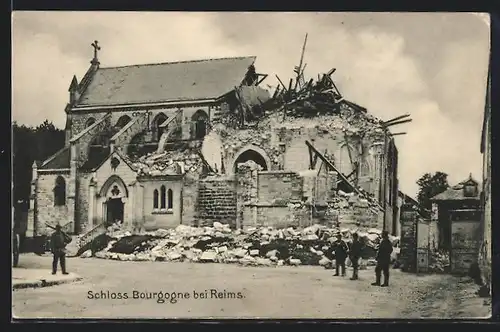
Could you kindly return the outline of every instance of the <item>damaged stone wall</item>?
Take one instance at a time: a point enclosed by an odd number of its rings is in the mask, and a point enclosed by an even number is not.
[[[189,173],[184,176],[182,190],[182,202],[181,200],[182,208],[182,224],[187,225],[195,226],[196,212],[198,196],[198,177],[193,176]]]
[[[53,225],[57,224],[64,225],[74,219],[70,214],[72,210],[68,207],[72,201],[68,199],[68,184],[70,180],[70,176],[69,172],[60,172],[56,173],[52,172],[48,173],[43,173],[39,171],[38,175],[36,191],[37,203],[35,234],[38,236],[51,234],[52,230],[47,227],[46,223]],[[66,181],[66,204],[61,206],[55,206],[54,201],[54,188],[56,183],[56,179],[60,176]]]
[[[197,206],[198,214],[198,219],[203,223],[212,223],[216,221],[227,223],[236,228],[236,190],[235,181],[233,178],[219,177],[209,177],[200,181],[198,187],[198,202]]]
[[[85,129],[87,124],[90,119],[94,119],[96,123],[103,118],[108,113],[100,111],[102,112],[83,113],[73,112],[67,116],[71,118],[71,123],[69,131],[70,131],[70,138],[74,137]]]
[[[299,174],[293,172],[279,171],[260,171],[258,174],[258,201],[261,202],[276,204],[287,204],[291,201],[298,201],[302,200],[303,194],[303,178],[299,176]]]
[[[312,188],[314,192],[313,196],[316,204],[324,205],[333,200],[335,191],[337,190],[337,181],[338,177],[336,172],[326,170],[326,167],[322,166],[318,173],[315,169],[313,172],[318,175],[311,180],[314,187]]]
[[[279,228],[294,227],[305,227],[311,225],[311,213],[302,209],[296,209],[293,203],[300,205],[304,195],[303,190],[304,179],[298,173],[282,171],[259,171],[257,174],[257,185],[256,192],[257,202],[254,204],[249,204],[244,208],[253,210],[253,216],[250,225],[259,226],[270,226]],[[243,226],[247,226],[249,220],[244,220]]]
[[[244,215],[255,217],[255,222],[251,223],[244,223],[243,227],[268,226],[278,228],[285,228],[292,227],[301,228],[309,226],[313,224],[310,209],[296,209],[287,205],[280,205],[261,203],[256,204],[249,204],[244,207],[245,210]]]
[[[366,199],[352,194],[347,194],[337,190],[336,185],[337,176],[335,172],[320,171],[312,170],[299,173],[283,171],[260,171],[258,165],[251,161],[238,166],[237,181],[238,225],[244,227],[266,225],[276,227],[307,227],[313,223],[370,228],[380,228],[383,221],[380,217],[381,211]]]
[[[237,179],[238,187],[238,223],[242,228],[257,226],[290,227],[308,227],[313,221],[313,207],[310,202],[305,202],[312,194],[315,191],[310,182],[305,181],[303,175],[294,172],[280,171],[261,171],[259,165],[251,161],[238,165]],[[308,186],[312,188],[307,189]]]
[[[373,208],[371,208],[359,203],[359,199],[354,196],[352,196],[355,203],[345,203],[342,200],[342,204],[332,204],[337,207],[332,207],[334,211],[331,216],[332,222],[333,224],[337,224],[342,227],[360,226],[366,228],[375,228],[382,229],[382,221],[380,218],[381,212]]]
[[[326,150],[326,155],[344,175],[348,175],[355,169],[355,165],[359,164],[360,178],[359,185],[371,194],[377,195],[381,174],[377,162],[383,161],[378,155],[383,151],[373,146],[380,141],[380,132],[368,133],[362,135],[351,128],[350,132],[340,118],[332,116],[309,119],[276,119],[277,116],[270,116],[256,127],[237,130],[222,126],[215,126],[209,140],[221,142],[217,144],[212,143],[213,147],[206,159],[221,160],[221,155],[224,162],[224,166],[227,174],[234,173],[236,159],[244,152],[248,150],[255,150],[266,162],[268,170],[281,170],[299,172],[309,169],[310,165],[309,150],[304,141],[309,141],[323,154]],[[321,122],[325,122],[329,125],[325,126]],[[319,161],[316,166],[320,165]]]
[[[134,118],[128,123],[116,134],[112,138],[110,143],[116,147],[121,147],[123,151],[127,151],[127,144],[131,141],[133,137],[139,133],[144,131],[147,126],[147,118],[145,113]]]

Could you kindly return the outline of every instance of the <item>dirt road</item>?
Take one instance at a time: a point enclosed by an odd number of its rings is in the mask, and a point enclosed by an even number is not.
[[[125,262],[95,259],[72,258],[68,260],[69,269],[83,277],[83,281],[77,283],[37,289],[18,290],[13,293],[13,315],[20,318],[225,318],[429,318],[486,317],[491,309],[483,304],[483,300],[471,293],[478,288],[452,276],[436,275],[419,276],[403,273],[398,270],[391,270],[391,285],[388,289],[369,285],[373,280],[373,270],[360,271],[360,281],[351,281],[347,278],[332,276],[333,272],[319,267],[245,267],[222,264],[165,263],[153,262]],[[50,257],[22,255],[19,268],[47,268],[51,264]],[[177,301],[161,303],[153,299],[134,298],[134,295],[157,293],[176,293]],[[102,294],[115,299],[97,299]],[[468,298],[460,298],[467,293]]]

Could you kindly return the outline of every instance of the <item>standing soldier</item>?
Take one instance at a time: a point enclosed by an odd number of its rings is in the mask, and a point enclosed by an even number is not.
[[[353,240],[350,251],[349,252],[349,256],[352,263],[353,270],[353,274],[350,280],[357,280],[358,278],[359,262],[359,258],[361,257],[362,245],[360,241],[359,242],[358,234],[354,232],[353,236]]]
[[[388,287],[389,283],[389,271],[391,256],[393,249],[392,245],[388,238],[388,232],[383,230],[382,235],[382,240],[379,246],[376,257],[377,263],[375,270],[376,276],[376,281],[371,285],[376,286]],[[384,276],[384,282],[382,285],[380,284],[381,278],[381,271]]]
[[[341,269],[341,275],[345,277],[345,262],[347,257],[348,249],[349,251],[347,244],[342,240],[342,236],[341,233],[337,233],[337,240],[333,243],[334,247],[336,266],[336,272],[334,276],[339,276],[339,269]]]
[[[55,228],[55,232],[51,236],[51,249],[53,256],[52,271],[52,275],[56,275],[58,262],[60,262],[61,270],[62,270],[62,274],[67,275],[65,260],[66,250],[65,248],[67,244],[71,242],[71,238],[66,234],[62,231],[61,227],[58,223]]]

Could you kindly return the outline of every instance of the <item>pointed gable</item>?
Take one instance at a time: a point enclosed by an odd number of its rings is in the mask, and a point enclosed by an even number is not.
[[[78,90],[78,82],[76,76],[74,75],[72,79],[71,83],[68,90],[69,92],[73,92]]]

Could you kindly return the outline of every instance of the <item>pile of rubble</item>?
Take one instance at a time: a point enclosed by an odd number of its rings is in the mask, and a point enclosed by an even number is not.
[[[204,165],[203,160],[199,152],[199,147],[182,147],[178,149],[173,149],[159,153],[150,153],[141,157],[131,165],[137,170],[138,175],[160,176],[161,175],[179,175],[188,172],[201,172]]]
[[[117,227],[108,231],[108,236],[112,239],[104,250],[98,252],[94,255],[99,258],[136,261],[178,261],[201,262],[234,263],[245,265],[266,266],[297,265],[318,265],[329,267],[335,258],[331,247],[337,233],[340,232],[347,243],[352,242],[352,233],[357,232],[365,245],[363,252],[364,265],[374,264],[374,258],[380,239],[381,231],[376,229],[367,230],[330,228],[320,225],[314,225],[300,230],[291,228],[281,229],[275,229],[270,227],[250,228],[243,230],[231,230],[229,225],[215,222],[212,227],[193,227],[181,225],[174,229],[166,230],[162,229],[137,235],[122,231]],[[88,250],[81,257],[89,257],[93,254]],[[399,238],[390,238],[395,244]]]
[[[445,273],[449,272],[450,268],[450,257],[448,252],[444,251],[436,251],[431,253],[430,259],[429,270],[430,272],[439,273]]]

